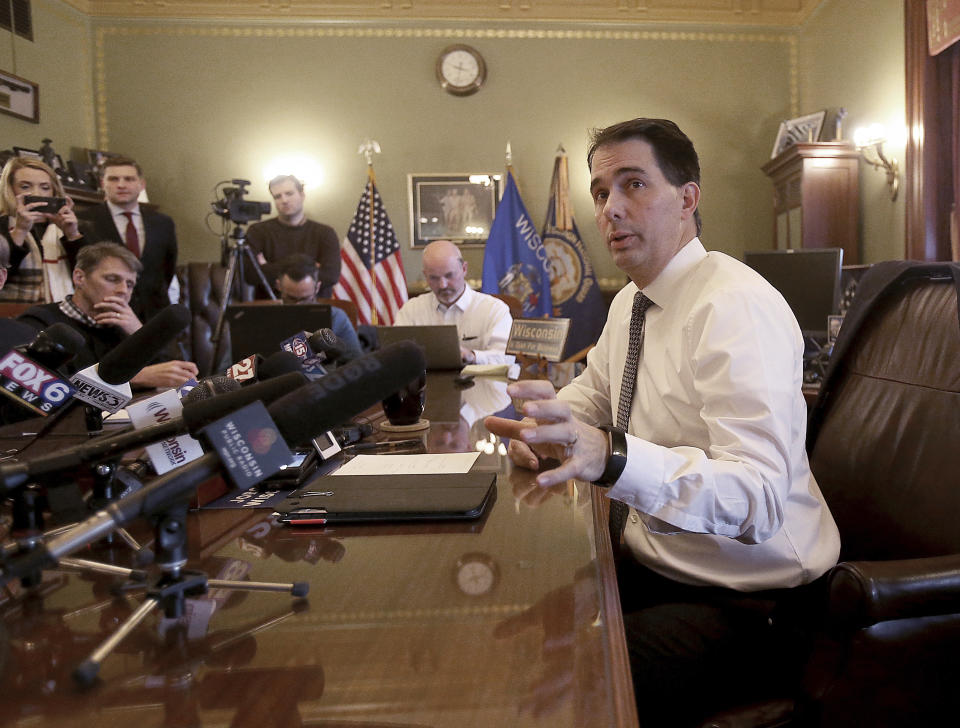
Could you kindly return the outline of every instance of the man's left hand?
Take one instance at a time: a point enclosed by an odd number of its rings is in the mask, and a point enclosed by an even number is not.
[[[572,413],[568,403],[558,399],[552,384],[547,381],[530,380],[512,383],[507,390],[511,397],[527,400],[521,409],[526,418],[519,422],[498,417],[485,418],[486,429],[497,435],[511,438],[508,454],[516,465],[530,468],[535,467],[536,459],[555,459],[560,461],[560,467],[540,473],[535,481],[542,487],[552,486],[572,478],[594,481],[601,476],[606,465],[607,449],[607,437],[601,430],[577,420]]]
[[[116,326],[129,335],[141,328],[142,324],[125,300],[117,296],[106,296],[101,302],[94,304],[95,311],[94,320],[101,325]]]
[[[164,389],[178,387],[190,379],[198,377],[198,367],[193,362],[178,360],[173,360],[147,366],[140,370],[130,381],[131,385],[143,387]]]

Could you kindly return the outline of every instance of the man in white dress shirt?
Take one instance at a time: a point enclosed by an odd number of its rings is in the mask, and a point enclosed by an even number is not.
[[[455,244],[445,240],[436,240],[427,245],[423,253],[423,274],[431,291],[407,301],[397,314],[394,325],[435,325],[456,324],[461,342],[461,357],[464,364],[501,364],[506,362],[505,350],[512,324],[509,308],[504,302],[490,295],[475,291],[466,282],[467,265]]]
[[[508,451],[515,464],[534,469],[554,458],[536,480],[544,488],[574,477],[601,485],[623,518],[611,526],[626,633],[640,722],[644,727],[696,725],[712,712],[780,689],[801,663],[806,640],[798,621],[782,618],[787,610],[795,615],[814,589],[804,588],[836,563],[840,546],[837,528],[809,468],[805,448],[806,406],[801,392],[803,342],[796,320],[778,292],[750,268],[720,252],[707,252],[699,239],[700,165],[692,143],[672,121],[637,119],[595,131],[588,157],[596,221],[614,262],[631,280],[612,302],[606,325],[582,375],[555,395],[550,382],[519,382],[510,386],[511,396],[525,400],[523,422],[488,417],[488,429],[512,439]],[[631,326],[631,319],[645,320],[643,328]],[[630,354],[631,328],[636,342]]]

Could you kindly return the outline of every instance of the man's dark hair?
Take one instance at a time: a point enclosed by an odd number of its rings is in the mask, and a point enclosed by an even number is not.
[[[603,146],[620,143],[632,139],[642,139],[651,145],[657,163],[668,182],[675,187],[680,187],[688,182],[693,182],[700,186],[700,167],[697,153],[692,142],[673,121],[664,119],[636,118],[604,128],[591,130],[590,145],[587,155],[588,167],[592,167],[592,160],[597,149]],[[698,208],[694,213],[697,235],[701,234],[702,222]]]
[[[141,166],[132,158],[124,156],[107,156],[101,164],[101,168],[100,172],[101,178],[105,176],[106,172],[109,167],[126,166],[131,166],[135,168],[139,177],[143,178],[143,172]]]
[[[309,256],[302,254],[294,254],[283,259],[280,264],[280,272],[279,277],[281,278],[285,275],[295,282],[299,282],[308,277],[318,279],[318,272],[315,260]]]

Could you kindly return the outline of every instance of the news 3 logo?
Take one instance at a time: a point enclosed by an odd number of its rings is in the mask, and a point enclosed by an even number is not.
[[[68,382],[16,351],[11,351],[0,360],[0,386],[4,394],[13,398],[41,414],[48,415],[71,398],[75,390]]]

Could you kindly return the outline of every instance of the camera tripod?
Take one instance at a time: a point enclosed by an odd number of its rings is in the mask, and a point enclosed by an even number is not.
[[[147,587],[146,599],[122,624],[73,671],[74,680],[82,686],[91,686],[95,681],[102,663],[123,639],[128,635],[156,609],[162,608],[165,617],[175,619],[183,615],[186,598],[204,594],[210,588],[258,591],[288,592],[295,597],[304,597],[310,589],[306,582],[285,583],[245,582],[211,579],[203,572],[184,569],[187,559],[187,536],[186,519],[188,504],[184,501],[173,505],[154,516],[156,562],[161,571],[152,582],[132,581],[128,587],[132,589]]]
[[[220,360],[223,329],[227,306],[234,299],[245,300],[244,289],[245,278],[244,267],[247,263],[256,274],[258,281],[271,300],[276,300],[276,296],[262,271],[254,253],[247,244],[245,231],[242,224],[236,222],[233,231],[222,239],[222,247],[229,258],[224,279],[223,297],[220,301],[217,320],[211,340],[213,347],[213,355],[210,366],[214,368]],[[213,372],[202,372],[206,376]]]

